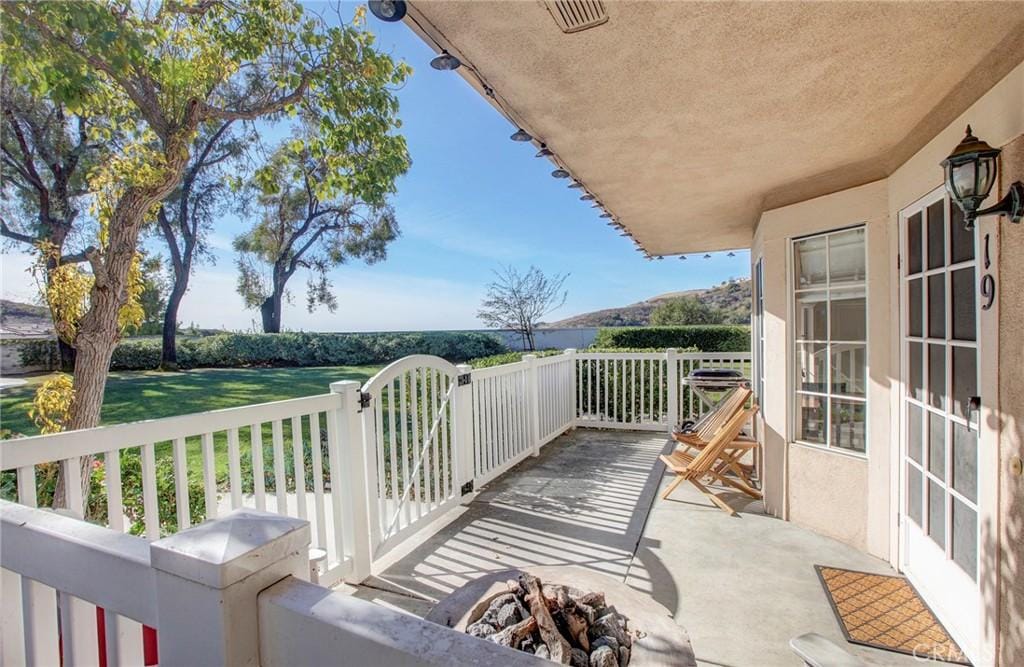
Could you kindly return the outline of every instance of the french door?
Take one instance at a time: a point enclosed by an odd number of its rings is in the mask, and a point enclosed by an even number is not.
[[[964,228],[962,213],[940,190],[900,213],[901,367],[903,394],[901,398],[901,506],[900,511],[901,567],[964,650],[973,654],[979,642],[979,591],[978,582],[979,532],[978,508],[979,382],[979,336],[976,291],[977,280],[975,231]]]

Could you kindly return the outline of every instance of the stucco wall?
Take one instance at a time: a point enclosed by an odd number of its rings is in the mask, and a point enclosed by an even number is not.
[[[1020,328],[1024,318],[1024,227],[1003,223],[1000,242],[999,277],[997,284],[1000,317],[999,328],[999,367],[1006,370],[999,377],[1000,450],[999,454],[1000,502],[999,598],[1000,662],[1005,665],[1024,665],[1024,478],[1011,473],[1011,458],[1024,456],[1024,340]],[[1003,147],[1000,195],[1013,180],[1024,181],[1024,134]]]
[[[888,557],[889,472],[890,442],[888,431],[889,417],[890,356],[888,326],[890,264],[896,265],[889,257],[887,192],[884,180],[763,213],[753,243],[752,262],[763,256],[766,288],[765,299],[765,382],[769,390],[763,398],[765,445],[765,502],[775,514],[837,538],[880,557]],[[789,314],[789,239],[799,236],[836,229],[864,223],[867,231],[868,353],[868,456],[858,457],[788,443],[787,427],[792,408],[792,384],[790,373],[793,360]]]

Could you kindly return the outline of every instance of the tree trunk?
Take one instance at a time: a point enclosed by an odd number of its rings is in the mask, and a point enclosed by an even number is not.
[[[280,333],[282,297],[280,293],[276,292],[264,300],[260,307],[262,319],[263,333]]]
[[[162,347],[160,369],[166,371],[175,371],[179,369],[176,352],[176,335],[178,311],[184,295],[187,289],[188,273],[175,271],[173,287],[168,299],[164,317],[162,336]]]

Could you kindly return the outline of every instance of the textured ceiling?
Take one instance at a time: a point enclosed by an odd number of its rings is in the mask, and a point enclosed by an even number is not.
[[[443,46],[479,71],[511,118],[552,149],[564,163],[654,255],[747,247],[760,211],[884,178],[1024,58],[1024,2],[604,2],[610,19],[604,25],[573,34],[563,34],[542,2],[464,2],[415,0],[405,21],[431,44]],[[481,91],[469,67],[458,71]]]

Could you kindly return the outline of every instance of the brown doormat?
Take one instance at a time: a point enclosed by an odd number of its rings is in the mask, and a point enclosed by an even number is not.
[[[816,570],[846,639],[852,643],[951,663],[969,665],[969,661],[916,591],[904,577],[873,574],[865,572],[815,565]]]

